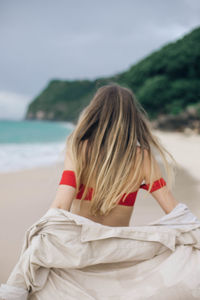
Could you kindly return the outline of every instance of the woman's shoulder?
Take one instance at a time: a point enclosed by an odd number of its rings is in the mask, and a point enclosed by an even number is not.
[[[75,170],[75,166],[72,155],[71,154],[69,150],[67,149],[66,148],[64,163],[64,169],[73,170]],[[83,153],[85,154],[87,144],[88,140],[85,140],[83,143]]]
[[[69,150],[67,149],[65,154],[64,165],[64,169],[67,170],[75,170],[75,168],[72,157]]]

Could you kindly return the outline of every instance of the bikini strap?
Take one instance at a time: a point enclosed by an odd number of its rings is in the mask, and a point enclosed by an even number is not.
[[[72,170],[64,170],[62,174],[61,181],[60,179],[59,185],[64,184],[64,185],[68,185],[72,186],[76,188],[76,181],[75,172]]]
[[[154,181],[151,189],[150,192],[151,193],[163,187],[164,186],[166,186],[166,182],[163,177],[160,178]],[[147,190],[149,189],[150,184],[142,184],[141,183],[140,188]]]

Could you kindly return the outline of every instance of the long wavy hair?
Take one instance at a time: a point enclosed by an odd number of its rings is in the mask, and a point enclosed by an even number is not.
[[[176,163],[173,157],[165,148],[157,137],[152,132],[151,124],[147,114],[143,107],[137,100],[133,92],[128,88],[115,83],[111,83],[98,88],[90,103],[83,109],[79,115],[77,123],[74,129],[67,138],[66,143],[67,152],[69,153],[74,163],[76,180],[76,193],[78,193],[80,185],[85,180],[84,190],[81,201],[85,198],[91,187],[93,188],[90,210],[90,214],[95,216],[100,215],[106,216],[116,206],[123,195],[135,191],[141,183],[144,169],[144,149],[147,149],[150,161],[150,184],[148,193],[152,187],[155,170],[154,159],[155,159],[154,150],[158,150],[164,163],[167,176],[166,182],[171,187],[174,180],[173,166],[167,161],[167,155]],[[137,148],[138,142],[142,153],[136,161]],[[93,182],[93,187],[90,183]]]

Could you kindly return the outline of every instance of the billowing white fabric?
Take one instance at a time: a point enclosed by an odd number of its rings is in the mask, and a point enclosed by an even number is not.
[[[61,209],[50,208],[43,217],[29,228],[26,232],[20,258],[8,279],[7,283],[0,286],[0,295],[5,299],[23,300],[27,299],[36,300],[76,300],[130,300],[146,299],[157,300],[174,300],[178,299],[185,300],[200,299],[200,222],[184,203],[179,203],[170,213],[165,215],[158,220],[144,226],[116,227],[102,225],[86,218]]]

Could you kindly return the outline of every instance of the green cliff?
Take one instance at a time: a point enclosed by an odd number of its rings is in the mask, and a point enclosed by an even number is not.
[[[136,64],[132,66],[126,71],[111,77],[101,78],[92,81],[88,80],[65,81],[61,80],[51,80],[48,85],[29,105],[27,110],[25,119],[63,120],[76,123],[77,118],[80,112],[90,101],[98,87],[111,82],[115,82],[131,88],[148,113],[151,119],[155,119],[159,115],[178,115],[184,112],[188,108],[194,107],[196,115],[200,116],[200,109],[199,105],[200,101],[200,27],[199,27],[175,42],[169,44],[154,52]]]

